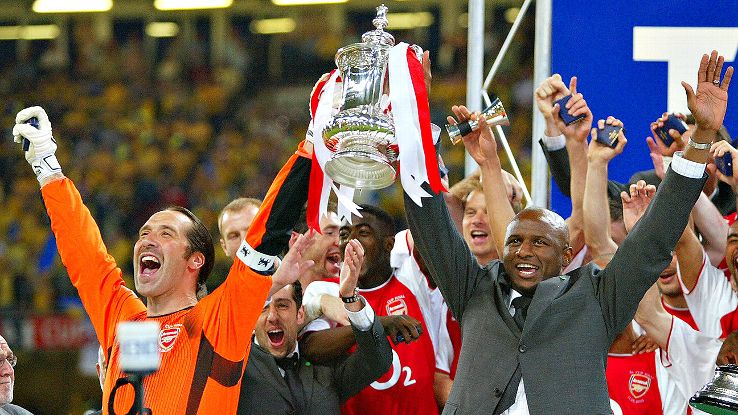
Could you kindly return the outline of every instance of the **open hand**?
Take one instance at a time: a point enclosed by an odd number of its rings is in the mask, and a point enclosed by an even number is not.
[[[625,192],[621,192],[621,197],[623,204],[623,220],[627,232],[631,231],[637,222],[645,212],[648,206],[655,195],[657,188],[653,185],[647,185],[645,181],[640,180],[635,184],[630,184],[630,193]]]
[[[273,287],[277,286],[278,289],[294,282],[305,272],[314,265],[314,261],[306,258],[304,255],[305,251],[315,242],[315,231],[309,229],[306,233],[298,236],[283,259],[279,267],[272,277]]]
[[[663,181],[665,174],[665,170],[664,161],[661,148],[652,137],[647,137],[646,141],[649,148],[649,154],[653,164],[656,176]]]
[[[352,239],[346,245],[342,267],[340,273],[339,293],[341,297],[350,297],[354,294],[356,286],[357,288],[358,279],[364,260],[364,250],[360,242],[356,239]]]
[[[698,82],[696,95],[689,83],[682,81],[681,83],[685,90],[689,109],[695,118],[698,128],[706,130],[717,131],[722,126],[726,111],[729,85],[734,71],[732,66],[728,67],[722,82],[720,81],[724,60],[724,56],[718,56],[718,52],[714,50],[710,55],[704,54],[700,62],[698,73]]]

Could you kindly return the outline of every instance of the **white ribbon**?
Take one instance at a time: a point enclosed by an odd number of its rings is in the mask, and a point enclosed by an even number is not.
[[[400,178],[404,190],[417,205],[422,206],[422,198],[432,196],[421,188],[421,184],[428,181],[422,142],[422,138],[418,116],[418,111],[415,92],[408,67],[407,55],[408,43],[402,42],[390,49],[388,65],[389,71],[390,99],[395,128],[395,136],[399,146]]]

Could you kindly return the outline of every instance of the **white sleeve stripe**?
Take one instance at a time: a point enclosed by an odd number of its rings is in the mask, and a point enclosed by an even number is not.
[[[697,286],[698,283],[702,275],[705,271],[705,269],[707,258],[707,256],[703,248],[702,254],[703,252],[703,258],[700,270],[698,274],[697,278],[694,283],[694,287],[690,291],[684,284],[681,275],[681,273],[678,261],[677,262],[677,271],[678,281],[681,287],[684,294],[687,295],[691,294]]]
[[[664,351],[664,349],[659,349],[659,356],[662,365],[666,368],[670,367],[672,364],[669,358],[669,346],[673,332],[674,328],[674,316],[670,315],[671,319],[671,323],[669,333],[667,337],[666,347]]]
[[[245,265],[258,272],[264,272],[272,269],[276,260],[276,256],[265,255],[253,249],[244,238],[236,254],[237,258],[242,261]]]

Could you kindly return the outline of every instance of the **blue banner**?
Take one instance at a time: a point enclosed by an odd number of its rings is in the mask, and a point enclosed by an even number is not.
[[[609,172],[610,178],[625,183],[635,171],[653,169],[645,139],[650,133],[649,125],[665,111],[687,112],[686,99],[680,81],[686,81],[696,88],[696,73],[701,55],[715,49],[726,57],[726,66],[734,63],[738,49],[738,0],[689,0],[622,2],[612,2],[573,0],[553,0],[552,33],[552,72],[561,74],[567,83],[571,76],[578,76],[578,90],[583,93],[594,115],[595,121],[612,115],[623,120],[628,140],[624,152],[610,163]],[[725,124],[733,138],[738,137],[738,77],[734,77]],[[566,218],[571,212],[571,203],[552,182],[552,208]]]

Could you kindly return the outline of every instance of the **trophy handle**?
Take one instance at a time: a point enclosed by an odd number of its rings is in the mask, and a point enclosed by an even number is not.
[[[409,46],[415,53],[417,59],[422,63],[423,59],[423,55],[424,51],[423,50],[420,46],[414,44]]]

